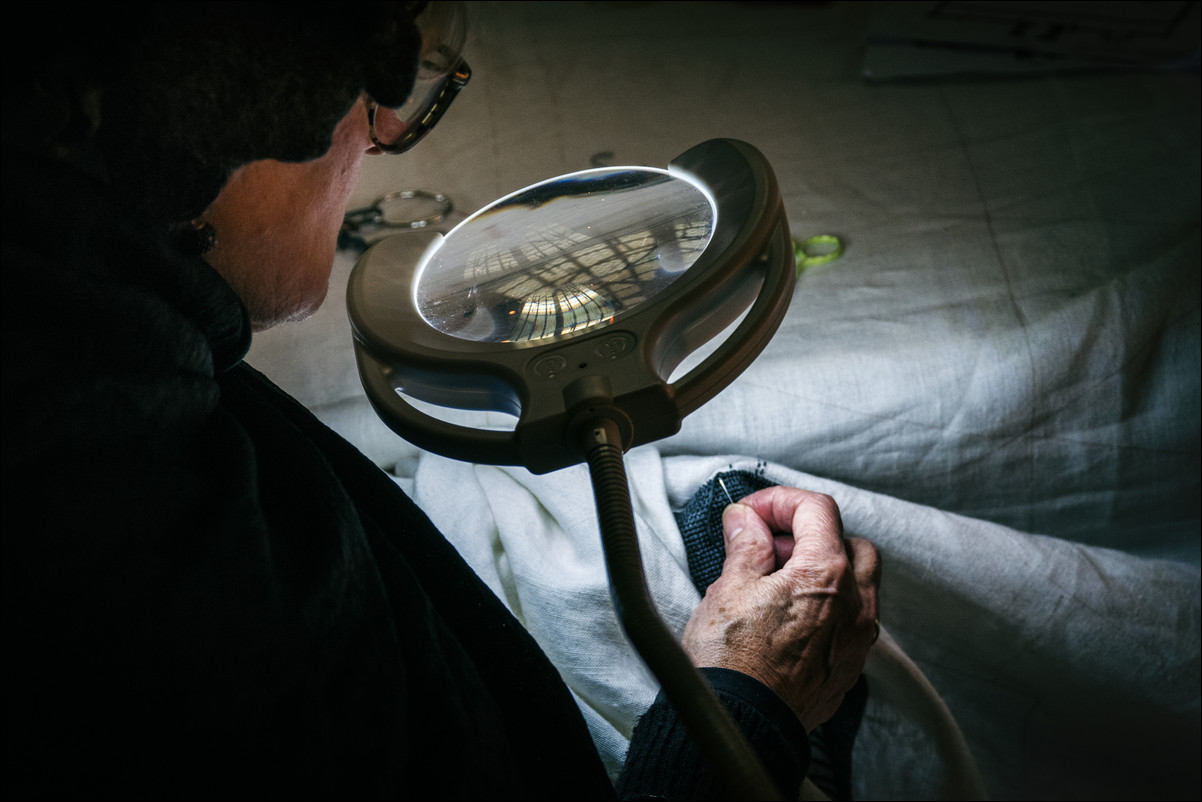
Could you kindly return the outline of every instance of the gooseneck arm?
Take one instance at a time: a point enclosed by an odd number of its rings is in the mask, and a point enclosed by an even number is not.
[[[731,799],[769,800],[782,798],[753,749],[656,611],[645,579],[625,469],[619,427],[611,420],[599,418],[582,427],[579,438],[589,466],[600,525],[603,550],[617,616],[628,638],[657,679]]]

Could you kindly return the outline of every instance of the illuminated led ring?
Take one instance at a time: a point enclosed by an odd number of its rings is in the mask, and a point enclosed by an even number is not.
[[[377,213],[377,217],[373,222],[383,227],[414,229],[420,229],[441,222],[452,211],[453,205],[451,199],[444,194],[419,190],[400,190],[387,193],[376,200],[373,205]],[[388,204],[396,201],[418,199],[433,201],[440,205],[440,209],[432,214],[424,218],[400,221],[391,221],[384,218],[384,207]]]

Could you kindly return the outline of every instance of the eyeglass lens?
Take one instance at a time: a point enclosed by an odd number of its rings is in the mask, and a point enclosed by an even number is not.
[[[428,68],[429,61],[425,61],[420,69],[409,97],[403,105],[394,109],[380,106],[376,109],[374,122],[376,138],[385,145],[395,144],[415,126],[421,123],[440,96],[445,85],[455,70],[454,65],[437,70]]]
[[[414,145],[436,122],[470,76],[470,71],[461,56],[466,38],[467,24],[464,4],[457,2],[435,2],[427,5],[416,21],[424,41],[415,82],[409,97],[403,105],[394,109],[380,107],[374,108],[372,133],[376,144],[391,152],[400,152]]]

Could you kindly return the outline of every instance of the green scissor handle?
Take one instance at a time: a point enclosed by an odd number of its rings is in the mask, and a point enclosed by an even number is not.
[[[794,251],[798,275],[810,267],[828,263],[837,259],[843,254],[844,244],[839,237],[832,235],[816,235],[803,240],[794,240]]]

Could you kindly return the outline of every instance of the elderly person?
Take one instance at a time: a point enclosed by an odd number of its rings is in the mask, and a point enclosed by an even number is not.
[[[618,789],[609,783],[572,696],[542,652],[417,508],[382,471],[243,361],[253,331],[306,316],[325,298],[341,216],[367,156],[405,149],[425,133],[468,73],[459,57],[463,20],[440,4],[342,2],[327,4],[191,3],[7,7],[5,29],[3,382],[4,794],[12,797],[317,797],[584,798],[701,796],[715,789],[672,708],[660,699],[639,723]],[[830,716],[862,670],[876,615],[877,557],[869,543],[845,539],[832,501],[798,490],[772,487],[727,510],[727,567],[689,623],[684,642],[786,796],[795,795],[810,759],[805,734]],[[436,65],[445,62],[437,82],[417,80],[419,60]]]

